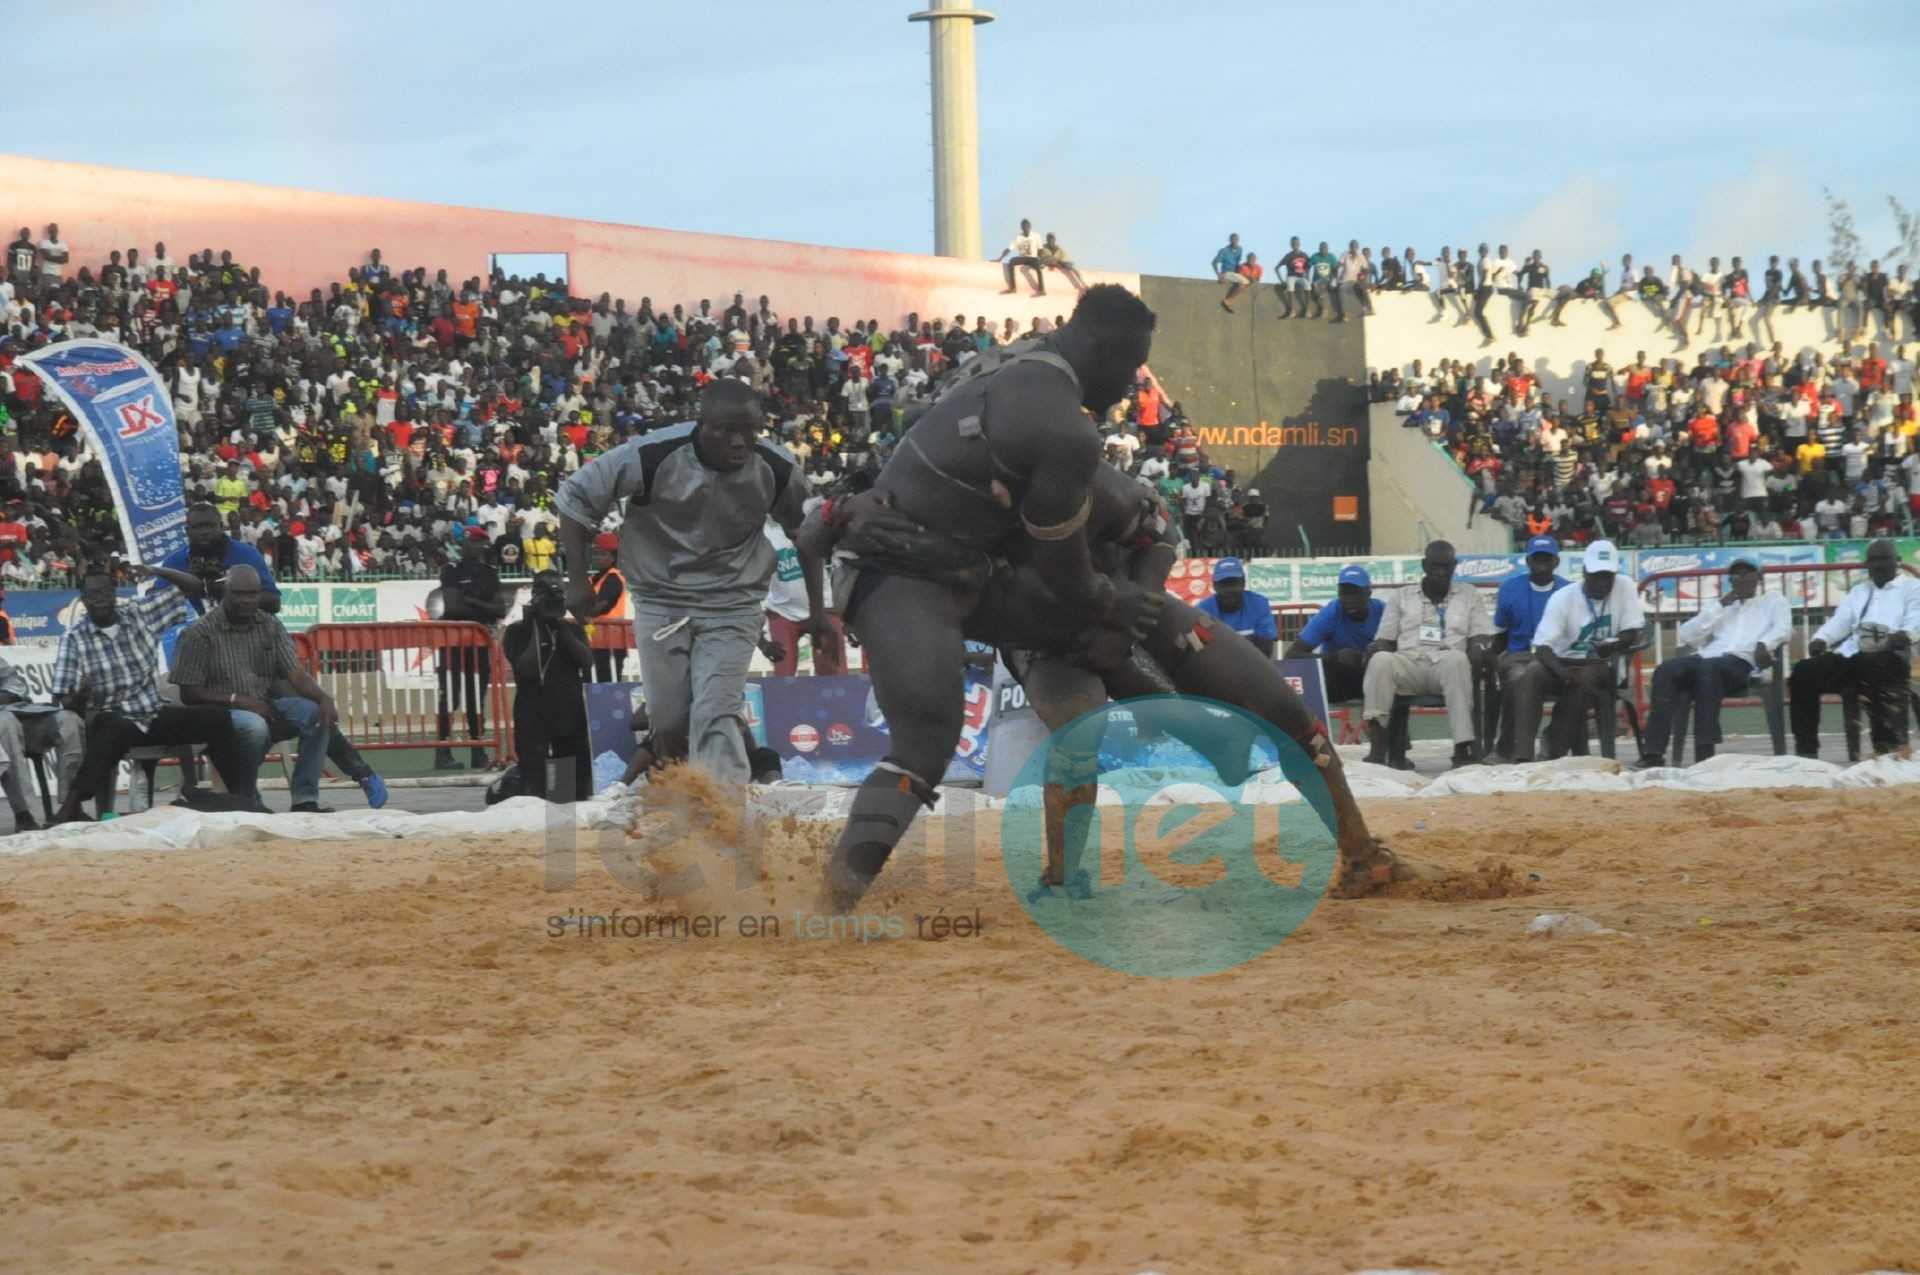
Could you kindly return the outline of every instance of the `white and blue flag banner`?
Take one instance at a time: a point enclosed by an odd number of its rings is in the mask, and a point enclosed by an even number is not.
[[[115,500],[129,559],[137,563],[156,564],[185,543],[185,500],[180,465],[178,432],[169,394],[159,374],[140,354],[116,342],[87,338],[56,343],[17,360],[37,373],[74,415],[100,457]]]

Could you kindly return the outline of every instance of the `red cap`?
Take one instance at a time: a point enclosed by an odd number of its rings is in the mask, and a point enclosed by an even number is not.
[[[594,548],[611,552],[617,552],[619,543],[617,535],[611,532],[602,532],[595,537]]]
[[[465,532],[465,538],[472,540],[486,540],[490,539],[487,529],[480,525],[470,525]]]

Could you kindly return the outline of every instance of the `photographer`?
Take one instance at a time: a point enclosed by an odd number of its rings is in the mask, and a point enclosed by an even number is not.
[[[594,663],[583,625],[567,616],[565,577],[551,570],[536,574],[522,618],[506,628],[502,647],[515,675],[514,722],[521,795],[547,797],[547,759],[551,757],[572,763],[572,795],[558,800],[583,800],[591,795],[591,769],[582,686]],[[567,767],[562,765],[559,780],[564,788]]]
[[[211,602],[219,600],[218,584],[233,566],[250,566],[259,574],[261,585],[260,611],[277,616],[281,606],[281,595],[270,568],[258,550],[228,535],[222,515],[212,503],[199,503],[190,507],[186,516],[187,545],[170,553],[149,572],[160,581],[158,588],[177,587],[195,614],[205,614]]]

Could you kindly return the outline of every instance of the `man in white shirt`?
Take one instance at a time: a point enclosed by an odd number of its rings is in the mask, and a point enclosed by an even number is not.
[[[1913,645],[1920,640],[1920,581],[1902,572],[1894,542],[1884,538],[1871,542],[1866,554],[1867,581],[1853,587],[1833,614],[1808,643],[1808,655],[1794,666],[1789,682],[1791,723],[1798,756],[1817,757],[1821,695],[1854,690],[1863,702],[1869,718],[1871,744],[1876,754],[1894,751],[1908,743],[1907,704]]]
[[[1636,582],[1620,572],[1620,553],[1612,541],[1596,540],[1582,552],[1583,579],[1579,585],[1559,589],[1550,595],[1533,634],[1533,659],[1515,672],[1509,683],[1514,703],[1512,756],[1516,762],[1531,762],[1546,697],[1558,696],[1548,734],[1548,757],[1553,760],[1584,748],[1586,715],[1614,681],[1614,658],[1637,646],[1646,624]],[[1600,722],[1600,730],[1612,731],[1612,721]]]
[[[1366,761],[1410,770],[1412,766],[1403,756],[1389,756],[1387,727],[1397,695],[1441,694],[1446,701],[1455,767],[1476,764],[1473,707],[1474,666],[1492,663],[1493,622],[1477,587],[1456,580],[1457,552],[1448,541],[1437,540],[1428,544],[1422,559],[1423,577],[1419,583],[1392,590],[1387,597],[1374,641],[1366,650],[1368,660],[1363,679],[1364,712],[1370,748]]]
[[[1696,761],[1713,757],[1721,738],[1719,721],[1721,702],[1727,694],[1739,694],[1773,665],[1774,649],[1788,638],[1791,622],[1790,610],[1784,595],[1760,593],[1760,568],[1753,558],[1736,558],[1728,568],[1729,589],[1719,598],[1704,600],[1698,613],[1679,628],[1679,641],[1694,647],[1694,652],[1664,660],[1655,671],[1640,766],[1664,766],[1675,701],[1683,689],[1692,695],[1694,704]]]
[[[1767,480],[1773,473],[1773,465],[1755,453],[1735,463],[1734,467],[1738,477],[1740,498],[1745,502],[1750,513],[1756,516],[1762,515],[1766,511],[1768,493]]]
[[[1022,219],[1019,234],[1014,237],[996,260],[1002,263],[1005,282],[1004,295],[1016,292],[1015,273],[1016,267],[1027,267],[1029,281],[1033,286],[1035,295],[1045,295],[1044,282],[1039,254],[1041,240],[1033,232],[1030,220]]]

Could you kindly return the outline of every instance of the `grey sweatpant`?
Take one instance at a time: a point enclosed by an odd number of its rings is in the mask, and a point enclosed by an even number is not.
[[[22,780],[30,766],[27,753],[53,752],[58,799],[64,799],[75,779],[82,756],[82,720],[72,712],[60,710],[23,714],[0,710],[0,745],[9,760],[0,781],[10,806],[16,812],[31,809]]]
[[[657,752],[666,759],[690,754],[692,762],[715,777],[743,784],[749,780],[745,734],[744,684],[764,618],[758,605],[725,615],[688,617],[636,602],[633,620],[645,700]]]

